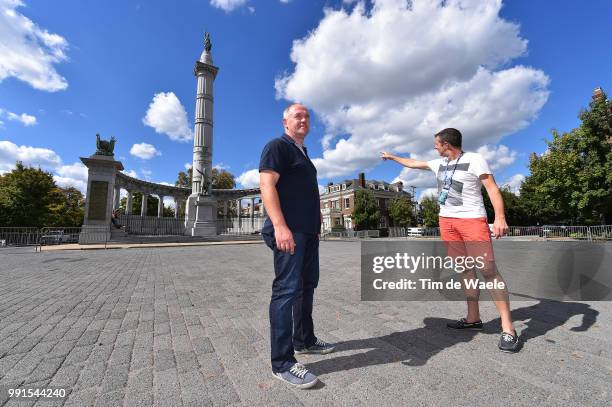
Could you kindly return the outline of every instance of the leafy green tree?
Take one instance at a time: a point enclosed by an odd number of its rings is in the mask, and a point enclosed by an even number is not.
[[[49,218],[44,226],[56,226],[79,227],[83,224],[85,200],[83,194],[77,189],[72,186],[67,188],[56,188],[51,191],[51,198],[52,202],[49,206],[50,211]]]
[[[380,218],[380,212],[376,204],[375,198],[373,192],[366,190],[358,190],[355,194],[355,203],[352,215],[352,218],[355,230],[377,229]]]
[[[225,170],[220,171],[216,168],[212,168],[212,179],[211,181],[213,189],[231,189],[235,188],[236,184],[235,180],[235,176],[229,172]],[[181,171],[178,173],[177,180],[174,185],[187,188],[191,188],[192,184],[192,168],[189,168],[187,172]]]
[[[439,205],[435,196],[431,195],[422,198],[420,205],[420,216],[423,221],[423,225],[427,227],[439,227]]]
[[[51,174],[42,170],[24,166],[21,162],[16,162],[16,168],[0,177],[0,225],[18,227],[41,227],[46,226],[51,214],[50,206],[55,203],[53,192],[57,187]]]
[[[236,184],[234,175],[223,169],[220,171],[213,167],[212,172],[212,189],[231,189],[235,188]]]
[[[405,227],[416,223],[414,207],[411,201],[405,197],[399,197],[391,199],[388,209],[389,215],[394,225],[396,226]]]
[[[520,201],[524,211],[529,214],[530,222],[584,224],[609,223],[612,218],[612,103],[604,95],[592,101],[589,107],[580,113],[581,125],[568,133],[553,132],[553,140],[547,141],[548,151],[540,157],[532,156],[529,166],[531,174],[526,178],[521,188]]]
[[[192,184],[192,168],[189,168],[187,172],[181,171],[178,174],[177,181],[175,182],[175,186],[187,188],[191,188]]]
[[[509,187],[504,187],[500,187],[500,192],[504,205],[505,214],[507,225],[514,226],[529,225],[529,220],[527,215],[525,212],[523,207],[520,202],[520,197],[512,192]],[[493,223],[495,218],[494,210],[486,189],[482,187],[481,191],[486,212],[488,223]]]

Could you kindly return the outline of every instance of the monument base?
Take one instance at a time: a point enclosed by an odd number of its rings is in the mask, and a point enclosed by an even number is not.
[[[82,225],[81,231],[79,235],[79,244],[103,244],[109,241],[111,237],[111,232],[108,226]]]
[[[217,200],[209,196],[199,195],[192,195],[188,198],[187,205],[185,231],[185,235],[205,237],[208,236],[217,236]]]

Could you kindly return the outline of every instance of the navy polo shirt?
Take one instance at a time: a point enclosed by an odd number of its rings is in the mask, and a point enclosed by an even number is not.
[[[271,140],[264,148],[262,152],[258,171],[271,170],[276,172],[280,175],[276,187],[279,197],[281,209],[285,220],[291,232],[298,232],[317,235],[320,231],[320,211],[319,194],[316,168],[307,156],[307,150],[303,146],[304,154],[288,135],[283,134],[283,136]],[[271,230],[272,226],[271,221],[267,218],[263,229]]]

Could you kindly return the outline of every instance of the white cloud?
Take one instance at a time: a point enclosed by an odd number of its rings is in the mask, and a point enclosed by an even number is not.
[[[63,165],[59,167],[53,177],[57,185],[64,188],[70,187],[74,187],[80,190],[84,194],[86,195],[88,175],[88,170],[86,166],[80,162],[76,162],[71,165]]]
[[[511,164],[516,160],[517,152],[508,148],[508,147],[504,145],[500,145],[496,147],[489,146],[485,145],[477,149],[477,152],[482,155],[489,165],[491,170],[494,171],[504,168]]]
[[[143,143],[134,144],[130,150],[130,154],[141,159],[146,160],[150,159],[156,156],[161,156],[161,152],[154,147],[153,145],[149,144],[143,142]]]
[[[19,121],[24,125],[27,127],[30,126],[37,124],[37,120],[35,116],[29,115],[25,113],[18,115],[14,113],[10,112],[9,111],[8,116],[9,120],[14,120]]]
[[[63,165],[60,156],[52,150],[44,148],[25,146],[19,146],[9,141],[0,141],[0,174],[8,172],[14,169],[16,161],[21,161],[24,165],[34,167],[39,167],[44,170],[51,172],[56,183],[59,187],[75,187],[85,194],[87,186],[88,170],[82,163],[76,162],[70,165]]]
[[[143,120],[144,124],[153,128],[158,133],[168,135],[171,140],[178,141],[190,141],[193,137],[188,121],[185,109],[177,97],[173,92],[161,92],[154,95],[154,97]]]
[[[500,187],[509,187],[510,191],[516,194],[520,194],[520,188],[522,184],[526,177],[522,174],[518,173],[505,180],[504,182],[500,183]]]
[[[437,188],[427,188],[423,190],[422,190],[418,198],[418,202],[421,203],[424,197],[437,197],[438,193],[438,192]]]
[[[56,72],[55,65],[67,59],[65,52],[68,47],[67,41],[58,34],[50,33],[16,10],[25,4],[20,0],[0,0],[0,82],[9,77],[13,77],[27,83],[34,88],[52,92],[66,89],[68,85],[67,80]]]
[[[138,175],[136,171],[132,169],[133,170],[125,170],[121,171],[121,172],[130,177],[134,178],[138,178]]]
[[[152,171],[150,170],[141,168],[141,170],[140,171],[146,181],[151,181],[151,179]]]
[[[189,171],[192,167],[192,163],[185,163],[184,165],[185,171]]]
[[[227,12],[230,12],[237,8],[242,6],[246,4],[248,0],[210,0],[210,4],[214,7],[221,9]]]
[[[213,168],[214,168],[220,171],[222,170],[226,170],[230,169],[230,166],[225,164],[221,162],[214,165]],[[190,163],[189,168],[191,168],[191,164]]]
[[[392,182],[393,183],[400,181],[403,183],[405,189],[411,186],[414,186],[418,188],[427,188],[436,186],[436,181],[435,174],[431,171],[427,170],[423,170],[403,168],[400,173]]]
[[[36,117],[25,113],[19,114],[14,113],[0,108],[0,116],[6,116],[8,120],[14,121],[18,121],[27,127],[37,124],[37,120]]]
[[[19,146],[9,141],[0,141],[0,171],[9,171],[13,169],[17,161],[21,161],[25,165],[29,166],[40,167],[47,170],[56,168],[60,166],[62,161],[59,155],[52,150],[44,148],[40,148],[23,145]]]
[[[280,0],[280,3],[285,4],[287,4],[291,2],[291,0]]]
[[[259,187],[259,173],[258,169],[252,169],[242,173],[235,179],[243,188],[255,188]]]
[[[526,52],[527,41],[519,36],[519,26],[502,19],[499,15],[501,0],[471,1],[451,0],[447,1],[413,0],[409,8],[407,0],[374,0],[370,10],[360,1],[350,11],[326,9],[325,15],[316,28],[305,37],[293,42],[291,58],[295,65],[293,71],[278,77],[275,84],[278,97],[302,102],[311,107],[324,122],[323,156],[313,160],[322,178],[341,176],[368,169],[380,163],[378,152],[382,150],[432,157],[433,134],[445,127],[455,127],[463,131],[465,148],[473,150],[484,145],[496,145],[502,137],[525,127],[535,118],[548,97],[548,78],[542,71],[524,66],[508,67],[509,63]]]

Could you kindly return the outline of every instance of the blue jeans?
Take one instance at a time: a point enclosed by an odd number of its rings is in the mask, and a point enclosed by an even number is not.
[[[283,372],[288,370],[297,362],[294,356],[294,349],[303,349],[311,346],[316,342],[312,317],[313,299],[314,289],[318,286],[319,272],[319,258],[318,254],[319,242],[317,235],[313,234],[293,233],[293,238],[296,245],[293,255],[277,249],[274,233],[265,231],[262,235],[267,245],[273,250],[275,278],[272,287],[272,295],[269,310],[271,333],[271,359],[273,372]]]

